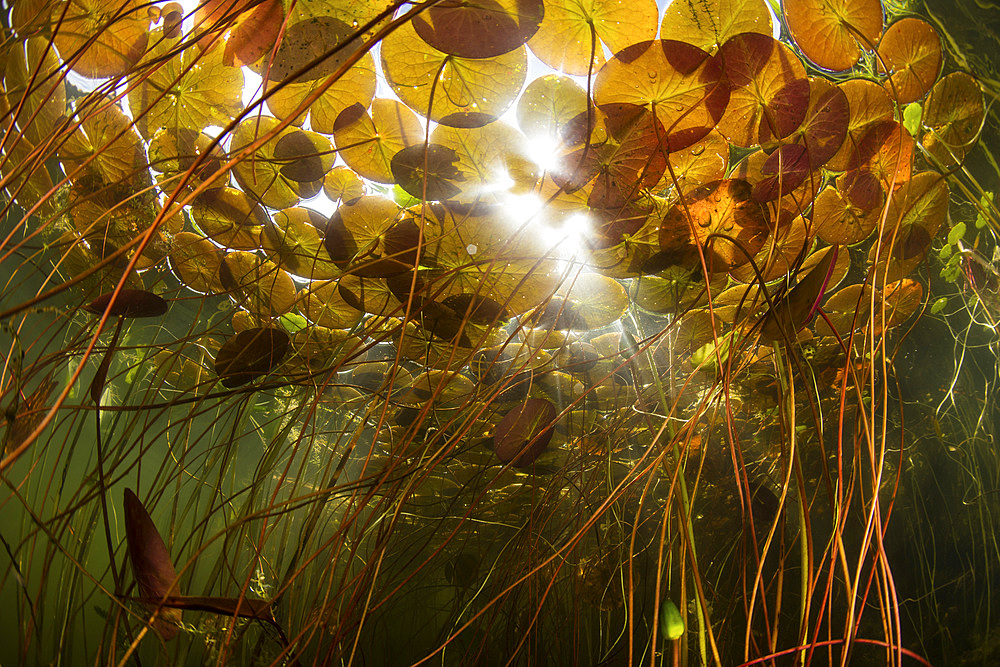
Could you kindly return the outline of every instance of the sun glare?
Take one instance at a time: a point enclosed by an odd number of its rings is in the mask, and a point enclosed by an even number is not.
[[[580,256],[586,248],[584,240],[591,224],[587,215],[578,213],[561,220],[555,220],[546,207],[544,199],[534,193],[520,194],[510,193],[503,198],[502,203],[508,219],[516,229],[524,229],[525,233],[533,238],[550,251],[552,257],[563,260],[572,260]]]

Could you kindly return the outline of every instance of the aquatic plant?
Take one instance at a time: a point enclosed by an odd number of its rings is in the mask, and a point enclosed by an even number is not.
[[[997,578],[995,522],[1000,465],[991,447],[997,346],[996,163],[981,136],[996,130],[989,103],[997,84],[973,69],[936,13],[872,0],[676,0],[663,10],[652,0],[438,0],[416,3],[339,0],[214,0],[193,4],[103,0],[27,0],[5,10],[0,113],[2,403],[5,420],[0,531],[9,565],[0,571],[0,616],[7,631],[0,661],[168,664],[731,664],[798,663],[882,664],[989,656],[999,631],[989,613]]]

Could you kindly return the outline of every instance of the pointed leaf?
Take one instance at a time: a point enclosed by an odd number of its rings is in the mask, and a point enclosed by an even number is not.
[[[135,578],[138,585],[141,597],[145,599],[148,608],[157,609],[161,600],[166,596],[179,592],[177,575],[166,547],[149,514],[134,492],[127,488],[124,492],[124,503],[126,538],[127,549]],[[168,640],[177,635],[177,625],[181,620],[181,611],[160,610],[154,626],[164,639]]]

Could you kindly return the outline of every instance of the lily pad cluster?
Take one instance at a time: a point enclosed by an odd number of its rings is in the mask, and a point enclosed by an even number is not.
[[[577,454],[625,457],[635,435],[659,419],[693,452],[703,440],[693,432],[719,379],[747,369],[753,383],[776,383],[772,357],[810,345],[827,369],[842,365],[853,333],[884,334],[916,313],[930,289],[920,270],[949,221],[950,178],[974,148],[987,111],[980,84],[948,62],[934,25],[873,0],[786,0],[775,18],[765,0],[674,0],[662,14],[654,0],[446,0],[425,5],[351,0],[206,0],[190,11],[178,4],[128,0],[35,1],[16,4],[2,59],[0,184],[23,215],[17,233],[44,242],[54,283],[87,294],[91,313],[135,318],[178,303],[198,313],[188,332],[148,354],[157,399],[204,401],[300,387],[371,426],[372,452],[361,469],[395,481],[394,461],[445,461],[462,433],[502,476],[550,472]],[[182,606],[167,551],[135,494],[125,502],[130,551],[143,599],[163,635],[175,633]],[[686,624],[669,598],[663,600],[662,633],[676,641]],[[53,390],[47,383],[23,402],[34,410]],[[39,421],[24,415],[13,445]],[[601,444],[601,434],[620,428],[615,445]],[[766,400],[767,391],[747,390],[745,400]],[[917,123],[904,117],[919,106]]]

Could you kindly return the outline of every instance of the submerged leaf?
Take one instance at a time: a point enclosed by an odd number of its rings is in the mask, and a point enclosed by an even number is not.
[[[275,368],[283,359],[289,347],[289,335],[282,330],[270,327],[249,329],[236,334],[224,343],[217,353],[215,360],[215,371],[226,388],[235,388],[251,382]]]
[[[127,488],[124,492],[124,507],[127,551],[141,596],[149,608],[154,610],[160,608],[160,601],[167,596],[179,592],[178,578],[166,547],[149,514],[134,492]],[[180,622],[182,615],[179,610],[160,609],[154,627],[166,641],[172,638],[178,633],[177,626]]]
[[[516,467],[526,467],[532,464],[545,449],[552,437],[554,430],[554,422],[557,412],[555,407],[548,399],[538,398],[530,398],[507,412],[497,425],[494,437],[494,449],[499,459],[506,464],[511,464]]]
[[[147,318],[163,316],[168,308],[168,302],[158,295],[140,289],[120,289],[112,305],[110,300],[115,296],[113,292],[107,293],[100,296],[85,307],[89,312],[100,315],[109,309],[109,315],[130,318]]]

